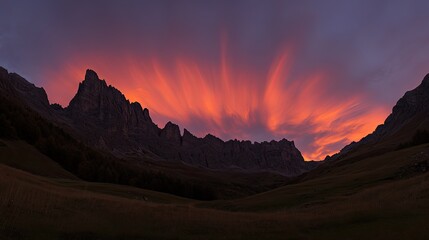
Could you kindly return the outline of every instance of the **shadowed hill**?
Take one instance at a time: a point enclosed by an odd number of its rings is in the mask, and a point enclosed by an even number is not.
[[[76,180],[78,178],[63,168],[57,163],[51,159],[47,156],[41,153],[38,149],[31,145],[23,141],[12,140],[8,140],[2,139],[0,142],[0,163],[37,175],[53,178],[68,179],[72,179]]]

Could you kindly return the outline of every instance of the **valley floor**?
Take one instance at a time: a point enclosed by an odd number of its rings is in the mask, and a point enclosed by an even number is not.
[[[182,198],[167,194],[112,184],[92,183],[81,181],[52,162],[23,143],[6,141],[1,140],[0,153],[0,239],[266,239],[429,239],[429,175],[423,165],[429,162],[429,148],[428,144],[389,153],[359,161],[342,164],[330,172],[291,184],[268,192],[233,200],[199,201]],[[13,147],[20,149],[27,148],[24,155],[17,154]]]

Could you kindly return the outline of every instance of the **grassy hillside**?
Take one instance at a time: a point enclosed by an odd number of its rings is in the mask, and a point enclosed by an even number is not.
[[[41,153],[34,147],[22,141],[0,140],[0,163],[19,169],[38,175],[55,178],[74,179],[79,179],[69,172],[64,169],[57,163],[45,155]]]
[[[38,176],[0,164],[0,239],[363,239],[429,239],[429,204],[429,176],[425,170],[429,159],[429,144],[406,149],[340,165],[322,174],[264,193],[236,200],[207,202],[185,199],[166,194],[120,185],[85,182],[81,180],[61,179]]]
[[[429,144],[414,147],[391,152],[384,154],[356,161],[345,161],[321,167],[302,180],[274,190],[233,201],[216,201],[202,204],[206,206],[237,211],[277,211],[296,208],[323,207],[327,206],[336,208],[344,202],[354,202],[356,197],[360,194],[371,189],[376,189],[381,190],[374,196],[374,200],[381,204],[393,202],[399,202],[408,197],[406,191],[415,191],[415,194],[428,194],[429,186],[425,184],[429,177]],[[408,181],[420,181],[418,185],[406,187],[407,189],[399,189],[402,185],[407,186]],[[367,204],[373,203],[369,199],[366,200],[358,198]],[[400,199],[394,199],[388,194],[391,194]]]

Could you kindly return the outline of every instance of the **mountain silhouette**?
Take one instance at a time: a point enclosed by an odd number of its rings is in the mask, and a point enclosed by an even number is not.
[[[371,134],[369,134],[357,142],[353,142],[345,147],[339,152],[331,156],[327,156],[326,160],[331,160],[345,158],[352,155],[361,154],[365,153],[366,155],[379,154],[397,149],[412,142],[413,140],[419,132],[425,132],[429,130],[429,74],[427,74],[422,81],[421,84],[414,89],[406,92],[403,97],[398,100],[391,113],[386,119],[383,124],[379,125]]]
[[[43,88],[38,88],[15,73],[8,74],[6,70],[2,69],[2,76],[3,89],[22,101],[45,117],[57,123],[91,146],[111,153],[118,157],[125,158],[135,158],[150,156],[163,160],[173,162],[180,162],[194,166],[212,169],[240,169],[256,171],[263,170],[275,171],[288,176],[295,176],[307,171],[318,164],[305,162],[300,152],[295,146],[293,141],[286,140],[255,143],[247,141],[230,140],[226,142],[210,134],[202,138],[196,137],[185,128],[182,136],[178,126],[170,121],[161,129],[152,121],[148,110],[136,102],[131,103],[120,91],[99,78],[95,71],[88,69],[85,74],[85,78],[79,85],[78,91],[67,107],[63,108],[57,104],[50,105],[46,93]]]

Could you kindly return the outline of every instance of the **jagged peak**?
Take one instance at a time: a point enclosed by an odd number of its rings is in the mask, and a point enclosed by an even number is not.
[[[294,141],[289,141],[288,139],[284,138],[283,138],[278,142],[286,142],[291,143]]]
[[[210,134],[207,134],[204,138],[204,139],[209,140],[213,140],[218,141],[223,143],[224,141],[221,139],[209,133]]]
[[[169,121],[169,122],[166,123],[165,127],[161,130],[160,137],[166,139],[170,141],[174,141],[175,142],[180,143],[181,139],[180,130],[178,125],[173,123]]]
[[[190,136],[195,137],[190,131],[185,128],[184,127],[184,131],[183,136]]]
[[[145,120],[149,120],[152,121],[150,116],[149,109],[145,108],[143,109],[143,113]]]
[[[112,86],[108,86],[105,80],[100,80],[96,72],[90,69],[87,69],[85,75],[85,79],[79,83],[78,91],[70,102],[67,108],[71,109],[77,106],[80,108],[82,107],[85,108],[90,105],[89,102],[95,102],[100,100],[99,96],[103,95],[109,98],[113,101],[118,102],[124,102],[130,104],[129,100],[117,89]],[[97,104],[91,104],[94,106]]]
[[[85,76],[85,80],[90,80],[88,81],[95,80],[100,80],[97,74],[94,70],[90,69],[87,69],[86,72]]]
[[[179,129],[179,126],[177,124],[173,123],[170,121],[168,121],[165,126],[164,129],[167,129],[172,128],[177,129],[175,128]]]
[[[99,89],[99,87],[106,88],[111,88],[115,89],[115,88],[111,86],[107,86],[107,84],[105,80],[102,80],[100,79],[95,71],[91,69],[87,69],[86,71],[84,80],[79,84],[79,88],[86,87],[88,87],[94,90]]]

